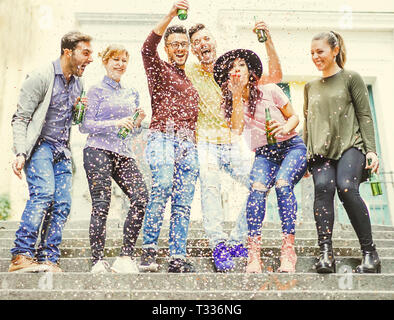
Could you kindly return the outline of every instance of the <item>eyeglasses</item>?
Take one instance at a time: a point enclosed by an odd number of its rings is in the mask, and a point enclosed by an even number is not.
[[[173,49],[177,49],[181,46],[183,48],[187,48],[189,46],[189,42],[183,41],[185,42],[178,42],[174,41],[176,42],[167,43],[167,45],[170,45]]]

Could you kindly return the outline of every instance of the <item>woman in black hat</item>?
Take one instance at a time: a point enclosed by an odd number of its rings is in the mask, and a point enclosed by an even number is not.
[[[269,191],[274,185],[277,196],[279,212],[282,223],[282,243],[279,272],[294,272],[297,259],[294,247],[294,240],[297,203],[293,189],[303,176],[306,170],[306,147],[301,139],[294,130],[299,123],[299,119],[287,97],[277,85],[273,84],[262,85],[258,83],[263,71],[260,59],[254,52],[244,49],[237,49],[226,53],[218,59],[214,67],[214,73],[215,81],[221,86],[223,95],[223,107],[226,118],[233,131],[239,134],[243,134],[251,150],[255,152],[255,159],[250,176],[250,190],[247,206],[248,234],[248,246],[249,254],[246,272],[262,273],[262,264],[260,256],[261,236],[261,227],[265,215],[266,199]],[[266,113],[270,113],[271,118],[266,129]]]

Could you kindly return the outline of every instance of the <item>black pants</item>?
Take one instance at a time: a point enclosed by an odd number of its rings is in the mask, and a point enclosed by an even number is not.
[[[111,179],[112,177],[122,190],[128,197],[130,201],[130,209],[124,222],[123,235],[123,244],[120,256],[132,256],[135,244],[139,234],[148,200],[148,192],[143,177],[136,164],[135,160],[109,151],[89,147],[84,149],[84,166],[88,181],[92,202],[92,209],[89,233],[93,264],[104,257],[104,250],[106,234],[106,224],[111,198]]]
[[[362,152],[355,148],[351,148],[344,152],[341,158],[337,161],[321,158],[309,162],[311,172],[313,175],[314,186],[315,190],[314,213],[318,235],[318,244],[331,243],[334,221],[334,197],[336,189],[341,201],[348,215],[350,221],[358,237],[362,250],[372,250],[373,243],[371,225],[368,209],[360,195],[359,190],[359,186],[363,178],[363,173],[366,162],[365,156]]]

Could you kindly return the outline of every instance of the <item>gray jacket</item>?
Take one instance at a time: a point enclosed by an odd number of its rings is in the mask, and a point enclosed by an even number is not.
[[[26,159],[29,159],[41,133],[49,106],[51,100],[55,76],[54,68],[52,63],[51,63],[28,74],[21,88],[16,111],[12,118],[11,124],[13,129],[13,150],[15,154],[22,153],[26,153]],[[79,77],[76,81],[81,81]],[[83,87],[81,82],[81,87]]]

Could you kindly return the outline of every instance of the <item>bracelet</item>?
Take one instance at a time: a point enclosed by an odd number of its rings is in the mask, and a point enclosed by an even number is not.
[[[26,161],[26,154],[24,153],[18,153],[17,152],[16,157],[23,156],[25,159]]]

